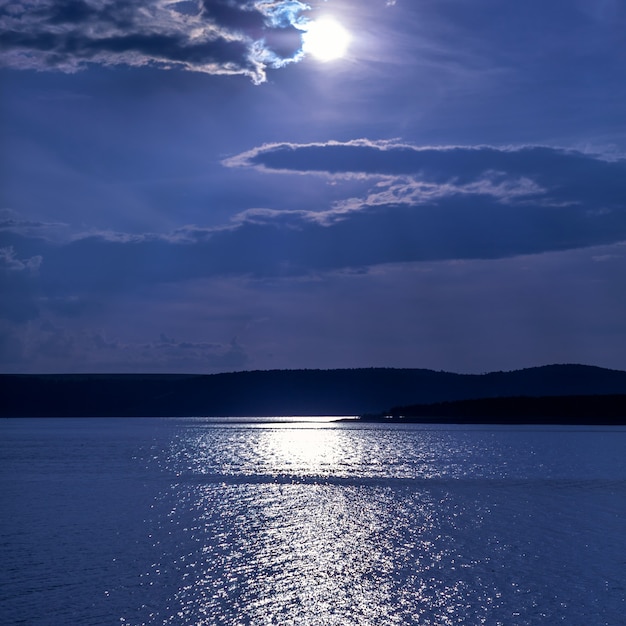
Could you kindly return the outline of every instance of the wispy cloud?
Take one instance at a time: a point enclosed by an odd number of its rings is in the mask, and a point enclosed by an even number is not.
[[[2,62],[5,66],[24,69],[76,71],[90,64],[140,66],[155,66],[163,69],[178,68],[212,74],[239,74],[249,76],[256,84],[265,81],[267,68],[277,68],[301,59],[301,31],[297,26],[308,6],[296,0],[187,0],[178,2],[166,0],[127,2],[119,0],[68,0],[62,3],[51,0],[0,0],[0,34],[3,44]]]
[[[7,209],[0,209],[0,233],[5,232],[23,236],[35,238],[41,236],[49,240],[56,240],[65,241],[69,236],[69,229],[67,224],[56,222],[46,222],[21,218],[18,213],[13,210]]]
[[[37,271],[41,263],[42,257],[39,255],[24,259],[18,258],[13,247],[10,246],[5,248],[0,248],[0,271],[17,272],[27,271],[32,273]]]
[[[391,140],[377,141],[358,139],[346,142],[332,141],[301,144],[295,143],[275,143],[265,144],[224,160],[225,165],[231,167],[251,167],[270,172],[316,173],[331,176],[385,176],[420,175],[425,181],[442,182],[454,178],[460,181],[474,180],[486,172],[494,171],[528,176],[551,175],[555,172],[566,174],[575,173],[577,168],[584,167],[607,168],[613,162],[623,169],[625,161],[612,155],[611,160],[600,155],[546,146],[514,146],[502,147],[485,145],[469,146],[418,146]]]
[[[623,199],[626,194],[626,159],[612,155],[607,156],[545,146],[514,146],[506,147],[484,146],[417,146],[391,141],[372,141],[360,139],[351,141],[301,144],[289,143],[266,144],[225,160],[224,165],[231,167],[248,167],[275,174],[288,173],[320,175],[337,179],[371,179],[374,185],[367,198],[350,200],[338,205],[338,214],[349,208],[398,203],[415,205],[436,202],[440,199],[462,195],[488,196],[502,203],[529,201],[546,206],[584,205],[589,212],[624,211]]]

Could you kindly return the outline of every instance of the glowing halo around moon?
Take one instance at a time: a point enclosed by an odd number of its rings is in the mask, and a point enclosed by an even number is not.
[[[324,62],[335,60],[344,57],[350,42],[351,37],[348,31],[332,17],[323,17],[307,23],[302,39],[302,51],[306,54],[310,54],[318,60]]]

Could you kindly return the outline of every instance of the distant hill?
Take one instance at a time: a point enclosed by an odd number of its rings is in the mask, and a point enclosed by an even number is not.
[[[529,396],[473,399],[395,407],[381,414],[361,416],[362,421],[391,421],[401,423],[467,423],[548,424],[626,425],[626,394],[612,395],[554,396],[533,397]]]
[[[515,371],[470,375],[419,369],[372,368],[368,369],[251,371],[208,375],[75,374],[55,375],[0,375],[0,416],[217,416],[354,415],[384,411],[389,407],[470,399],[521,396],[558,396],[626,394],[626,372],[581,365],[552,365]]]

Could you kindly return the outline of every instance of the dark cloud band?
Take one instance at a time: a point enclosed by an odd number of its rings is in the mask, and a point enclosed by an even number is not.
[[[62,3],[45,1],[33,7],[25,2],[0,2],[0,36],[2,40],[2,64],[13,68],[56,69],[73,72],[89,64],[172,67],[213,74],[240,74],[250,76],[257,84],[266,80],[266,70],[299,60],[302,56],[300,31],[295,26],[302,12],[308,8],[305,4],[289,0],[282,2],[257,2],[226,0],[209,0],[162,3],[143,1],[132,3],[109,0],[99,3],[82,0],[72,0]]]

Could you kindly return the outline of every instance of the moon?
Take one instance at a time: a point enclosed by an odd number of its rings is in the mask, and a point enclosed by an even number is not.
[[[322,18],[309,22],[302,37],[302,49],[305,54],[310,54],[318,60],[324,62],[335,60],[345,56],[351,37],[347,30],[332,17],[322,17]]]

